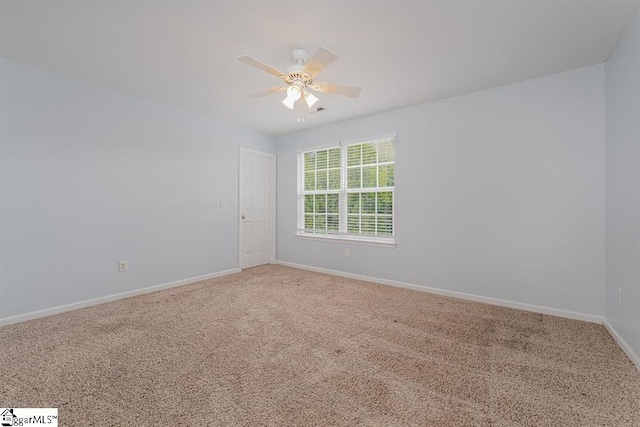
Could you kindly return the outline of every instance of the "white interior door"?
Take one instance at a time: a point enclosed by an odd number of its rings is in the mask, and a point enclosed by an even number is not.
[[[272,260],[274,250],[272,247],[275,243],[275,155],[259,152],[252,150],[240,148],[240,193],[239,197],[240,203],[239,209],[240,213],[239,242],[240,251],[239,258],[239,265],[241,269],[267,264]]]

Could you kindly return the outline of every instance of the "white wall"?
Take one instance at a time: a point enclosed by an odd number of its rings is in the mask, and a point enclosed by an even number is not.
[[[604,65],[597,65],[568,72],[404,109],[299,132],[278,138],[278,260],[450,290],[598,316],[603,315],[604,242]],[[296,226],[296,149],[386,133],[397,130],[396,215],[397,248],[393,249],[304,240],[294,237]],[[352,249],[350,257],[344,257],[344,247]]]
[[[2,178],[3,226],[2,245],[4,270],[1,277],[0,318],[236,268],[238,248],[238,153],[241,146],[275,153],[275,138],[236,126],[212,120],[156,103],[116,93],[82,82],[54,75],[0,58],[0,137],[2,154]],[[118,260],[128,260],[128,273],[117,273]],[[220,208],[219,199],[227,200],[227,209]]]
[[[633,21],[626,30],[606,64],[606,138],[607,142],[606,159],[606,230],[607,234],[606,249],[605,318],[636,354],[636,364],[640,359],[640,144],[640,14]],[[622,288],[622,304],[617,303],[617,288]]]

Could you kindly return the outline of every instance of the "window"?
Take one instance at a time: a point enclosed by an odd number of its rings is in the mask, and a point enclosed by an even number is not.
[[[382,243],[394,243],[395,145],[394,136],[370,141],[344,144],[325,148],[298,152],[298,235],[305,236],[358,240]]]

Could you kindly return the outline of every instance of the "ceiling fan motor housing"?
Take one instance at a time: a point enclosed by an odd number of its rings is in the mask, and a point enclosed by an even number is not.
[[[291,57],[293,64],[286,68],[286,72],[288,75],[288,84],[306,88],[312,81],[311,75],[302,72],[310,56],[309,52],[307,50],[300,48],[291,50]]]
[[[303,88],[309,87],[312,83],[313,79],[308,73],[294,72],[290,72],[287,77],[286,83],[290,85],[294,85]]]

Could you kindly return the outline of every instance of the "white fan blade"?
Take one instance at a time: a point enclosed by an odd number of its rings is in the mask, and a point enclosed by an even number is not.
[[[249,97],[253,98],[257,98],[271,94],[282,91],[286,91],[288,87],[275,87],[263,91],[248,95]]]
[[[339,85],[327,83],[313,83],[310,87],[315,91],[334,94],[356,98],[360,95],[361,88],[357,87]]]
[[[268,73],[280,78],[284,80],[289,77],[286,74],[280,71],[249,56],[243,56],[237,59],[240,61],[253,66],[267,72]]]
[[[315,53],[312,58],[308,61],[304,68],[302,72],[307,73],[314,77],[319,73],[327,66],[333,62],[337,57],[334,53],[323,47],[320,47]]]

